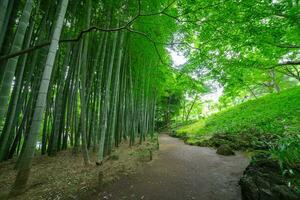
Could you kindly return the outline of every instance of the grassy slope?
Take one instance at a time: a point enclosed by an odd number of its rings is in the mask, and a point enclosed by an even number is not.
[[[267,95],[256,100],[251,100],[213,115],[204,120],[188,125],[179,128],[174,131],[173,135],[183,138],[187,143],[202,146],[210,146],[217,147],[223,144],[228,145],[237,150],[248,150],[256,152],[263,152],[268,153],[274,158],[278,160],[285,169],[297,167],[300,172],[300,87],[296,87],[277,94],[273,94]]]
[[[188,125],[179,128],[175,131],[178,137],[188,135],[188,139],[200,139],[204,136],[216,134],[233,134],[231,135],[247,134],[264,135],[262,134],[283,135],[289,133],[299,133],[300,125],[300,86],[292,89],[284,91],[278,94],[271,94],[255,100],[251,100],[213,115],[204,120]]]

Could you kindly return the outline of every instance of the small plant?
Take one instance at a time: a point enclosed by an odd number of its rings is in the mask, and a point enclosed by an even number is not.
[[[300,135],[298,134],[296,135],[287,135],[279,139],[278,143],[277,144],[272,146],[270,150],[271,154],[274,159],[278,160],[282,171],[283,175],[288,178],[288,183],[289,187],[291,187],[300,192],[300,139]]]
[[[277,144],[272,146],[271,151],[273,157],[279,160],[280,164],[283,169],[288,168],[299,168],[300,162],[300,136],[299,134],[297,135],[290,135],[284,136],[280,138]]]

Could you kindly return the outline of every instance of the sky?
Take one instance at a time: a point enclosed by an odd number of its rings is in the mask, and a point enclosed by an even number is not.
[[[214,81],[208,81],[204,83],[209,86],[211,88],[211,92],[208,93],[201,96],[202,101],[213,101],[213,103],[218,103],[219,98],[223,95],[223,88],[218,82]]]
[[[202,101],[212,101],[215,103],[217,103],[219,99],[219,97],[221,97],[223,93],[223,89],[217,82],[211,81],[204,83],[208,85],[212,88],[211,92],[208,93],[201,96]],[[177,52],[172,49],[168,48],[168,52],[169,52],[172,59],[173,65],[173,67],[178,69],[178,67],[179,67],[187,62],[187,58],[182,54],[179,52]]]
[[[186,57],[184,55],[179,52],[177,52],[169,48],[167,49],[171,56],[173,63],[173,67],[175,67],[175,68],[180,66],[181,65],[185,64],[187,61]]]

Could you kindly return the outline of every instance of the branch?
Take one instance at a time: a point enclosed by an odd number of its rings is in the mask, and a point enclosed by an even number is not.
[[[153,44],[157,54],[161,62],[161,63],[166,65],[163,60],[161,55],[160,54],[157,46],[157,42],[154,41],[151,37],[146,34],[142,32],[131,29],[127,27],[126,30],[127,30],[132,33],[134,33],[140,35],[144,37],[148,40]]]
[[[63,39],[59,41],[59,43],[74,42],[78,42],[84,35],[85,34],[95,30],[99,31],[108,32],[113,32],[122,30],[126,28],[129,24],[127,24],[121,27],[109,29],[105,29],[94,26],[91,27],[80,32],[76,38],[68,39]],[[0,62],[8,59],[11,58],[25,54],[33,51],[50,45],[50,41],[48,42],[42,43],[37,45],[20,51],[6,55],[0,57]],[[133,22],[132,21],[128,22],[129,23]]]
[[[141,0],[138,0],[138,14],[140,17],[141,13]]]
[[[7,59],[22,55],[28,53],[29,53],[33,51],[50,45],[50,42],[44,42],[46,43],[39,44],[33,47],[28,48],[17,52],[6,55],[0,57],[0,62],[7,60]]]
[[[182,14],[177,16],[173,16],[165,12],[177,1],[175,0],[171,2],[165,7],[160,11],[155,13],[143,14],[141,12],[141,0],[138,0],[138,13],[129,21],[124,25],[120,27],[110,29],[106,29],[94,26],[91,27],[80,32],[76,38],[68,39],[63,39],[59,41],[59,43],[72,42],[76,42],[80,40],[84,35],[84,34],[88,33],[92,31],[96,31],[111,32],[120,31],[125,29],[131,32],[133,32],[137,34],[142,35],[152,42],[154,45],[156,50],[158,51],[157,48],[157,44],[170,45],[184,45],[189,46],[187,47],[197,50],[201,50],[198,48],[193,47],[189,44],[184,42],[178,43],[168,43],[155,42],[154,40],[144,33],[133,30],[128,28],[129,27],[139,18],[141,17],[145,17],[159,15],[164,15],[168,17],[172,18],[178,21],[179,22],[185,22],[184,20],[180,20],[179,17],[183,16],[195,11],[195,10],[188,12]],[[1,62],[8,59],[28,53],[32,52],[33,51],[50,45],[50,41],[44,43],[42,43],[32,47],[25,49],[6,55],[0,56],[0,62]],[[209,5],[208,5],[204,7],[197,8],[196,11],[198,10],[216,6],[220,5],[220,3]],[[229,0],[224,0],[227,1]],[[161,57],[160,58],[162,61]]]
[[[288,61],[281,63],[277,64],[277,66],[281,66],[290,65],[300,65],[300,61]]]
[[[59,43],[72,42],[76,42],[80,40],[84,35],[84,34],[88,33],[92,31],[93,31],[114,32],[119,31],[126,29],[130,26],[140,17],[157,15],[161,14],[167,10],[172,4],[176,2],[175,0],[173,1],[164,8],[159,12],[150,14],[141,14],[141,0],[138,0],[138,13],[129,21],[124,25],[120,27],[110,29],[106,29],[94,26],[88,28],[80,32],[76,38],[68,39],[63,39],[59,41]],[[28,53],[32,52],[33,51],[50,45],[50,41],[44,43],[42,43],[32,47],[22,50],[6,55],[0,57],[0,62],[4,61],[5,60]]]
[[[300,61],[285,61],[287,62],[279,63],[276,65],[270,67],[262,68],[267,70],[270,69],[274,69],[274,68],[282,66],[283,67],[289,66],[293,66],[300,65]]]
[[[282,44],[278,45],[274,45],[280,48],[285,48],[298,49],[300,48],[300,45],[291,45],[285,44]]]
[[[175,0],[170,3],[164,8],[160,11],[155,13],[144,14],[140,14],[141,17],[145,17],[159,15],[163,14],[166,15],[166,13],[165,13],[167,10],[169,8],[177,1]]]
[[[227,1],[230,1],[228,0],[223,0],[225,1],[221,1],[217,3],[208,5],[202,7],[198,7],[197,9],[182,13],[183,14],[178,15],[178,17],[185,16],[183,15],[188,15],[190,13],[195,13],[200,10],[203,10],[209,8],[213,8],[213,7],[225,4]]]
[[[300,80],[300,76],[299,71],[295,66],[291,66],[294,68],[295,72],[294,72],[286,66],[284,68],[276,69],[275,70],[280,73],[286,75],[290,77],[292,77],[298,80],[299,82]]]

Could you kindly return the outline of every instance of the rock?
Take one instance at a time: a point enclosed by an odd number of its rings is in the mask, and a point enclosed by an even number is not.
[[[231,155],[235,155],[235,154],[231,147],[227,145],[222,145],[219,147],[218,148],[216,152],[217,154],[227,156]]]
[[[276,185],[272,188],[272,192],[276,197],[277,195],[278,199],[283,200],[299,200],[300,198],[300,194],[292,191],[287,186],[283,185]]]
[[[211,146],[210,140],[204,139],[205,140],[200,140],[195,143],[196,146],[207,147],[211,147],[212,145]]]
[[[258,200],[259,198],[259,190],[252,177],[248,176],[243,176],[240,181],[239,183],[241,187],[242,194],[243,200]]]
[[[254,159],[246,169],[239,183],[241,187],[242,194],[243,200],[300,200],[300,194],[293,190],[287,186],[287,182],[281,174],[280,166],[277,162],[266,157],[264,157],[260,156],[254,158]]]
[[[175,137],[177,136],[177,134],[176,130],[172,130],[169,134],[170,136]]]

